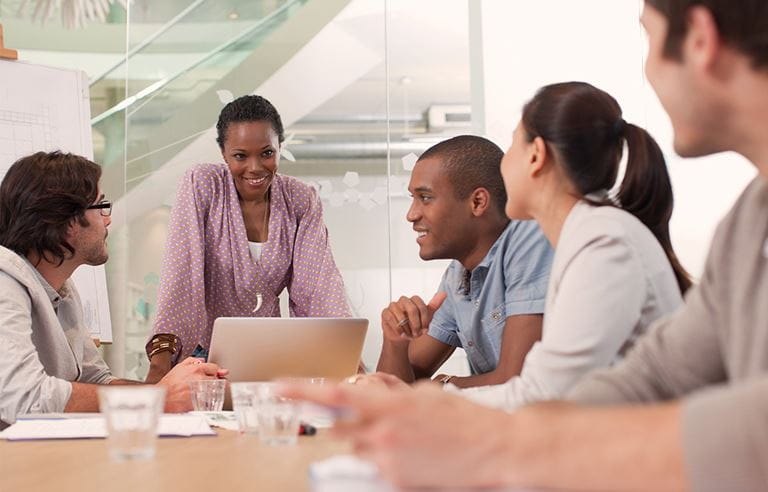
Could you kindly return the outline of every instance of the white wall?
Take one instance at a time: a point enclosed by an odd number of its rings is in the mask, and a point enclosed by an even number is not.
[[[500,0],[482,0],[481,5],[481,23],[483,50],[483,77],[486,134],[504,148],[508,147],[523,104],[532,97],[538,87],[551,83],[574,80],[586,81],[612,94],[622,106],[626,120],[646,127],[659,143],[667,158],[676,198],[676,206],[671,225],[673,243],[684,265],[696,276],[700,275],[710,239],[715,226],[756,171],[742,158],[732,154],[723,154],[701,159],[682,160],[671,151],[672,133],[669,121],[644,76],[643,63],[647,47],[644,33],[639,23],[642,2],[638,0],[539,0],[535,2]]]

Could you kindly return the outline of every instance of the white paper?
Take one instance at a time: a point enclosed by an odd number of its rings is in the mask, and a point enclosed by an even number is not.
[[[378,470],[375,465],[351,455],[336,455],[321,461],[311,463],[309,469],[310,489],[314,492],[393,492],[397,489],[379,478]]]
[[[106,438],[107,434],[103,416],[80,418],[21,419],[0,433],[0,438],[10,440],[70,439],[89,438]],[[158,435],[163,436],[186,437],[216,434],[209,426],[204,417],[196,415],[162,415],[159,422]]]
[[[336,455],[321,461],[311,463],[309,468],[310,488],[311,492],[404,492],[411,489],[402,489],[394,486],[380,477],[377,467],[372,463],[351,455]],[[534,492],[528,489],[505,488],[481,489],[452,488],[443,490],[450,490],[454,492],[512,492]]]
[[[88,79],[84,72],[35,65],[19,61],[0,60],[0,179],[2,179],[10,166],[19,158],[37,151],[48,151],[59,150],[93,158],[92,134],[90,120],[90,103]],[[104,266],[95,267],[84,265],[77,270],[73,277],[81,298],[84,310],[84,321],[92,336],[103,342],[112,342],[112,331]]]
[[[235,412],[231,411],[209,412],[204,412],[190,412],[190,414],[202,416],[210,426],[235,431],[239,431],[238,421]]]

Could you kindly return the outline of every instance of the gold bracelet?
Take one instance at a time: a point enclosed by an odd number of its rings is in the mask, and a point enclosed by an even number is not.
[[[162,346],[152,349],[152,351],[147,355],[150,360],[156,355],[163,352],[167,352],[171,353],[172,356],[174,351],[170,346],[171,345],[164,345],[166,346]]]
[[[146,345],[145,349],[148,357],[150,359],[155,355],[162,352],[167,351],[171,353],[172,357],[180,352],[181,344],[179,339],[176,335],[163,333],[154,335]]]

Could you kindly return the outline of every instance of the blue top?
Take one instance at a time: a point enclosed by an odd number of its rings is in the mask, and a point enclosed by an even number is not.
[[[447,292],[447,298],[435,314],[430,324],[429,335],[446,344],[463,348],[466,352],[472,374],[480,374],[492,371],[498,365],[502,339],[506,318],[510,316],[543,313],[544,309],[553,251],[535,221],[520,221],[512,220],[490,249],[485,257],[469,276],[468,289],[466,279],[468,271],[455,259],[447,268],[438,290]]]

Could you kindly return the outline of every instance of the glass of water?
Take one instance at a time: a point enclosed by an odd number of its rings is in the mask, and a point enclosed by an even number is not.
[[[140,459],[151,459],[155,454],[158,422],[164,406],[165,396],[165,389],[157,386],[143,385],[105,385],[98,388],[100,409],[105,418],[108,440],[109,453],[114,460],[121,461]]]
[[[282,397],[275,396],[261,401],[258,411],[259,433],[262,442],[266,444],[275,446],[282,445],[292,445],[297,443],[300,423],[300,408],[298,402]]]
[[[258,434],[258,410],[260,401],[259,390],[260,386],[269,383],[249,382],[235,382],[231,384],[231,389],[233,409],[237,418],[239,431],[245,434]]]
[[[209,379],[207,380],[197,380],[189,382],[191,393],[193,411],[220,412],[223,408],[227,379]]]
[[[303,402],[300,409],[301,411],[300,420],[304,423],[309,424],[317,428],[327,428],[331,427],[334,421],[332,414],[325,407],[311,403]],[[280,384],[324,385],[328,383],[324,377],[289,377],[287,378],[280,378],[276,381]]]

